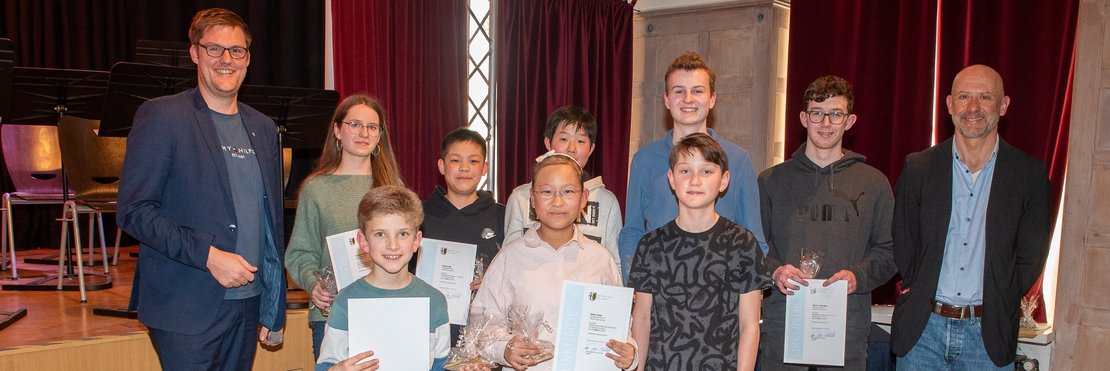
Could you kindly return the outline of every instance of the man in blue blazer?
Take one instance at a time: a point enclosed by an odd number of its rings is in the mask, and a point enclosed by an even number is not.
[[[138,311],[140,320],[147,328],[164,370],[250,370],[257,340],[270,345],[278,344],[285,319],[285,282],[282,264],[283,246],[280,148],[273,120],[236,100],[250,61],[250,32],[240,16],[225,9],[208,9],[196,14],[189,29],[190,55],[197,66],[198,88],[148,101],[139,108],[130,133],[119,192],[118,225],[141,242],[130,307]]]
[[[1006,113],[1011,99],[1004,94],[1001,76],[989,66],[973,65],[958,73],[946,102],[956,130],[953,138],[926,150],[908,156],[896,189],[896,203],[892,230],[895,260],[903,279],[892,322],[892,351],[899,356],[897,366],[899,370],[1011,370],[1016,350],[1021,299],[1041,274],[1049,246],[1050,231],[1049,184],[1043,163],[1030,157],[1000,139],[997,128],[1000,117]]]

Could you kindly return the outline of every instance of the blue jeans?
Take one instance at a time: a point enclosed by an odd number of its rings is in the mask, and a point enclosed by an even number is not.
[[[326,320],[322,321],[310,321],[309,323],[311,330],[313,345],[313,358],[314,362],[319,359],[320,347],[325,333],[325,329],[327,321]]]
[[[981,318],[969,318],[960,320],[947,318],[934,313],[931,313],[926,327],[914,347],[903,357],[897,357],[897,371],[936,370],[967,370],[971,371],[988,370],[1014,370],[1012,363],[1001,367],[996,366],[987,354],[982,341]]]

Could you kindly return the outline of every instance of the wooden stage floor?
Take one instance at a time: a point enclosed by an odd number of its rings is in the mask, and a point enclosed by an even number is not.
[[[126,369],[146,370],[158,368],[155,354],[148,338],[146,328],[135,319],[93,315],[93,308],[123,309],[128,305],[136,261],[130,254],[137,251],[137,246],[121,247],[118,266],[108,267],[113,284],[110,289],[87,292],[87,304],[81,304],[79,291],[20,291],[0,290],[0,312],[13,312],[20,308],[26,309],[26,316],[0,331],[0,370],[20,370],[29,365],[38,370],[63,369]],[[306,310],[289,310],[284,344],[277,349],[259,349],[254,369],[265,370],[295,370],[312,368],[311,342]],[[11,269],[0,271],[0,283],[6,285],[29,282],[56,272],[57,265],[26,264],[23,259],[45,257],[57,253],[56,249],[17,251],[19,280],[11,280]],[[104,362],[92,362],[88,359],[65,360],[81,353],[82,349],[93,357],[102,356]],[[305,301],[307,297],[301,291],[290,292],[290,301]],[[85,267],[86,272],[103,273],[103,266]],[[100,261],[100,253],[94,256]]]
[[[0,331],[0,349],[20,346],[41,344],[68,340],[147,331],[137,320],[92,315],[92,308],[127,308],[137,259],[129,256],[137,247],[120,248],[119,266],[109,268],[113,286],[109,289],[87,292],[88,304],[80,304],[80,293],[76,291],[0,291],[0,311],[11,312],[18,308],[25,308],[29,312],[25,318]],[[38,249],[40,250],[17,251],[19,280],[13,282],[10,269],[0,272],[0,283],[7,285],[34,281],[48,274],[56,274],[57,266],[51,265],[27,264],[22,261],[28,258],[41,258],[58,254],[56,250]],[[84,267],[86,272],[103,273],[103,267],[98,265],[93,267]],[[95,259],[101,259],[100,254],[95,254]]]

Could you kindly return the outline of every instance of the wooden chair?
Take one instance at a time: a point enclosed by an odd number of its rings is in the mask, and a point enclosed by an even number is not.
[[[14,237],[15,233],[12,211],[12,205],[35,205],[60,204],[64,203],[60,152],[58,140],[57,127],[50,125],[0,125],[0,134],[6,167],[13,183],[16,192],[4,193],[0,205],[0,268],[4,268],[11,262],[11,279],[19,279]],[[69,197],[73,197],[72,191]]]
[[[66,241],[69,228],[73,230],[73,246],[82,246],[77,215],[83,213],[94,214],[98,221],[101,246],[104,254],[105,276],[108,277],[107,254],[103,228],[102,213],[115,213],[119,183],[126,146],[126,138],[106,137],[98,137],[99,120],[91,120],[68,116],[59,120],[58,129],[62,160],[70,187],[75,191],[75,197],[63,204],[63,217],[62,240]],[[82,303],[86,302],[85,288],[81,257],[78,253],[77,264]],[[117,231],[117,243],[114,255],[118,260],[118,245],[119,235]],[[63,273],[63,264],[59,262],[59,274]],[[93,247],[90,240],[90,260]]]

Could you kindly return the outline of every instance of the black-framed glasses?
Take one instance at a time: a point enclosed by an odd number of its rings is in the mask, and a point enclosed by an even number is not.
[[[350,121],[343,121],[342,123],[348,126],[348,131],[354,134],[361,133],[364,128],[368,130],[369,133],[374,134],[380,132],[380,125],[376,123],[364,123],[355,119]]]
[[[221,58],[224,54],[225,50],[228,51],[233,59],[242,59],[246,57],[249,51],[247,48],[235,46],[231,47],[226,47],[216,44],[210,44],[208,45],[196,44],[205,49],[207,55],[213,58]]]
[[[834,125],[840,125],[844,123],[846,119],[850,114],[842,112],[833,112],[811,111],[805,113],[807,114],[809,123],[819,124],[823,122],[826,117],[828,117],[830,123]]]
[[[564,200],[569,198],[578,193],[582,192],[582,189],[565,188],[560,190],[550,189],[532,189],[533,193],[537,195],[540,199],[547,200],[551,200],[557,195]]]

